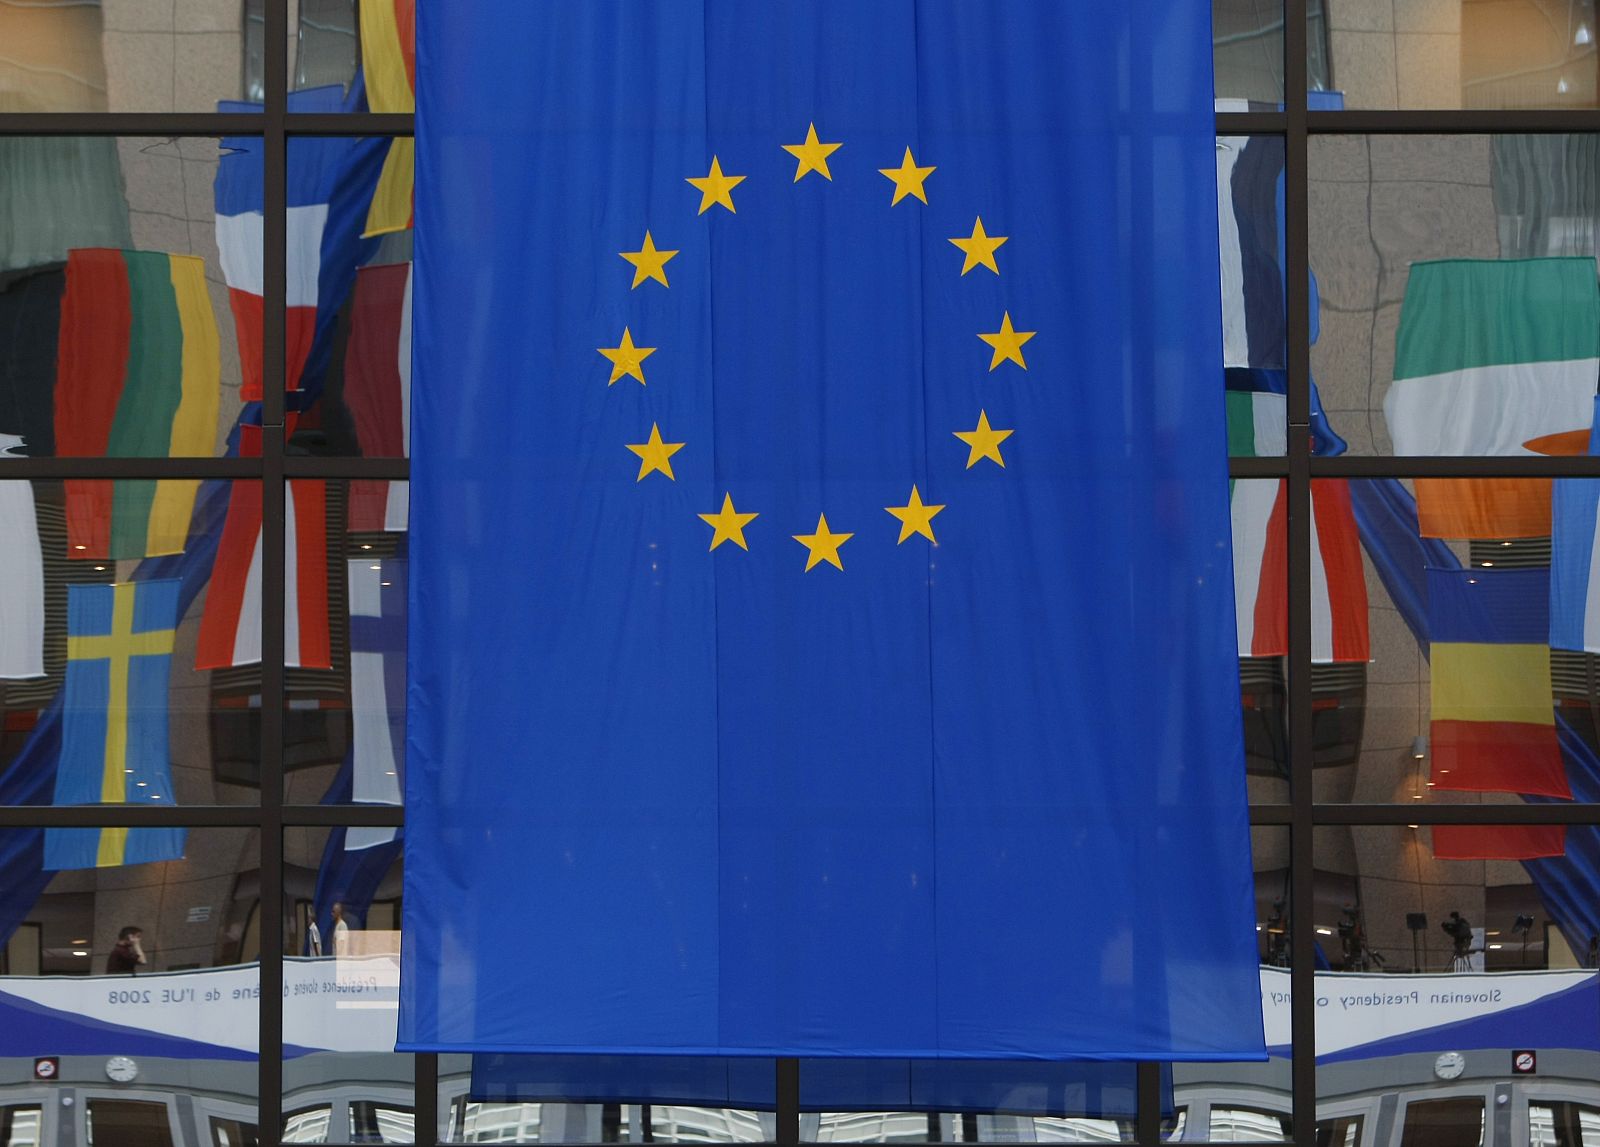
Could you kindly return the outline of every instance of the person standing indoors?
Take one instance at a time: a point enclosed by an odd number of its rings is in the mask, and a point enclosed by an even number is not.
[[[148,963],[147,957],[141,945],[142,931],[138,926],[125,926],[119,931],[117,943],[108,955],[105,969],[107,974],[136,974],[139,967]]]

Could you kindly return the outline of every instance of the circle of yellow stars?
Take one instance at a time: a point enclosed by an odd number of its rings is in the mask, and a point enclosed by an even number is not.
[[[961,277],[980,268],[1001,275],[997,252],[1010,240],[1008,235],[990,235],[981,216],[975,216],[970,235],[948,238],[962,254]],[[638,250],[617,252],[632,268],[631,291],[653,282],[670,289],[667,264],[681,252],[657,247],[651,230],[646,229]],[[980,409],[973,429],[951,431],[968,448],[967,470],[987,460],[1004,469],[1002,446],[1014,433],[1014,429],[992,427],[986,409]],[[616,346],[596,348],[609,364],[608,387],[627,377],[647,386],[643,364],[659,348],[636,345],[630,327],[624,326]],[[696,515],[712,529],[709,551],[729,542],[748,552],[745,531],[761,514],[737,509],[730,490],[724,494],[720,510]],[[844,571],[841,549],[856,533],[836,531],[829,524],[825,513],[819,513],[814,532],[790,535],[807,550],[805,572],[825,563]],[[948,506],[926,503],[914,482],[905,505],[883,507],[899,524],[897,546],[918,535],[937,545],[932,521]],[[707,175],[686,177],[686,182],[699,192],[698,216],[717,206],[737,214],[733,192],[748,177],[725,172],[714,154]],[[1008,309],[1003,312],[997,331],[975,333],[992,351],[988,369],[991,373],[1008,362],[1026,371],[1023,348],[1037,332],[1016,329]],[[664,441],[659,424],[652,422],[646,442],[624,444],[639,461],[636,481],[641,482],[654,473],[675,481],[671,460],[687,443]],[[844,144],[823,141],[811,122],[802,142],[780,146],[796,160],[795,183],[814,173],[832,182],[829,160]],[[876,169],[893,184],[891,209],[909,197],[928,205],[926,182],[938,167],[918,164],[908,145],[898,166]]]

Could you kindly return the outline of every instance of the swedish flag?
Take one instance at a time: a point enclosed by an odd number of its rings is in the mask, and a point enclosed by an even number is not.
[[[425,8],[419,29],[416,333],[404,1049],[989,1057],[1236,1058],[1262,1054],[1229,568],[1208,22],[1193,0],[1082,4],[1045,0],[499,1]]]
[[[181,583],[173,578],[104,585],[72,585],[68,591],[67,671],[63,689],[61,746],[53,803],[57,805],[104,804],[173,804],[168,744],[169,682]],[[183,853],[183,829],[109,827],[89,829],[50,828],[45,832],[44,868],[50,870],[113,866],[179,858]]]

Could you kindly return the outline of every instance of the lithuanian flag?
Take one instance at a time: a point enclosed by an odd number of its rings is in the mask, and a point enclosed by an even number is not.
[[[220,377],[219,338],[200,257],[102,248],[69,250],[61,312],[55,409],[57,455],[83,457],[188,457],[213,455],[218,417]],[[68,556],[80,558],[123,559],[182,552],[186,541],[198,482],[193,480],[67,481]]]
[[[362,61],[369,110],[376,113],[413,113],[415,105],[415,0],[361,0],[360,11]],[[363,234],[364,238],[409,229],[413,226],[414,182],[414,139],[410,136],[393,138],[376,188]]]

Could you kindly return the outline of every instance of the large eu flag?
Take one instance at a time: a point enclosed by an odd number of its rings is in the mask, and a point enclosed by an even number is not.
[[[796,1055],[1213,1059],[1262,1055],[1229,561],[1208,6],[1189,0],[1064,3],[1059,0],[482,0],[422,7],[420,14],[413,524],[402,1049]]]

